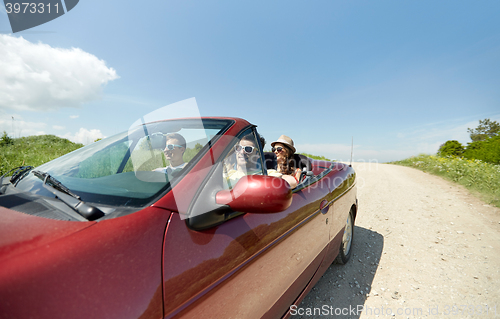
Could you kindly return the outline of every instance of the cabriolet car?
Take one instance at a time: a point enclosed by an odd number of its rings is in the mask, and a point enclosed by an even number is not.
[[[35,168],[28,166],[17,167],[0,179],[0,318],[121,318],[281,318],[290,316],[290,307],[299,303],[333,262],[346,263],[352,253],[353,229],[357,211],[356,174],[350,165],[301,157],[302,176],[294,189],[282,178],[267,173],[273,168],[272,154],[264,152],[255,126],[239,118],[187,118],[147,123],[89,145]]]

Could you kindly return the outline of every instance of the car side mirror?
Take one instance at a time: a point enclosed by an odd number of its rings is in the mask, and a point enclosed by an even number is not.
[[[284,180],[278,177],[262,175],[247,175],[240,179],[232,190],[225,190],[219,191],[216,195],[216,203],[222,205],[228,205],[234,211],[238,211],[250,213],[275,213],[284,211],[291,205],[292,199],[292,192],[288,183]]]

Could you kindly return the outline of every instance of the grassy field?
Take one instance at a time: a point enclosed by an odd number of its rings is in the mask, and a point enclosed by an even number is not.
[[[82,147],[84,145],[74,143],[66,139],[57,137],[53,135],[42,135],[38,136],[33,136],[9,139],[9,142],[0,144],[0,176],[13,168],[24,165],[38,166],[49,161]]]
[[[401,161],[392,162],[389,164],[394,164],[412,167],[440,176],[446,179],[460,184],[464,186],[473,193],[489,204],[500,207],[500,165],[486,163],[479,160],[470,160],[462,158],[452,157],[441,157],[423,154],[418,156],[409,158]]]

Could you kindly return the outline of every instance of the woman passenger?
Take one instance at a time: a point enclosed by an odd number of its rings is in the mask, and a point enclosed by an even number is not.
[[[292,188],[296,187],[299,182],[299,180],[302,170],[296,166],[298,165],[294,159],[295,149],[293,140],[289,137],[285,135],[281,135],[277,141],[271,143],[272,151],[276,154],[277,160],[277,172],[283,174],[282,178],[288,181]]]

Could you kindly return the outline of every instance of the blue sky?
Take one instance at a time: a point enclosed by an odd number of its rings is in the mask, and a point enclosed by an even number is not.
[[[342,1],[158,1],[138,2],[81,0],[75,8],[61,17],[32,29],[12,34],[5,10],[0,13],[0,128],[14,137],[37,134],[54,134],[85,143],[102,136],[109,136],[127,129],[140,117],[168,104],[195,97],[202,116],[239,116],[255,124],[270,143],[284,133],[293,138],[299,151],[345,160],[350,156],[351,137],[354,137],[354,160],[375,160],[381,162],[401,159],[421,153],[435,153],[439,145],[450,139],[469,142],[467,127],[476,127],[480,119],[500,120],[500,2],[396,0]]]

